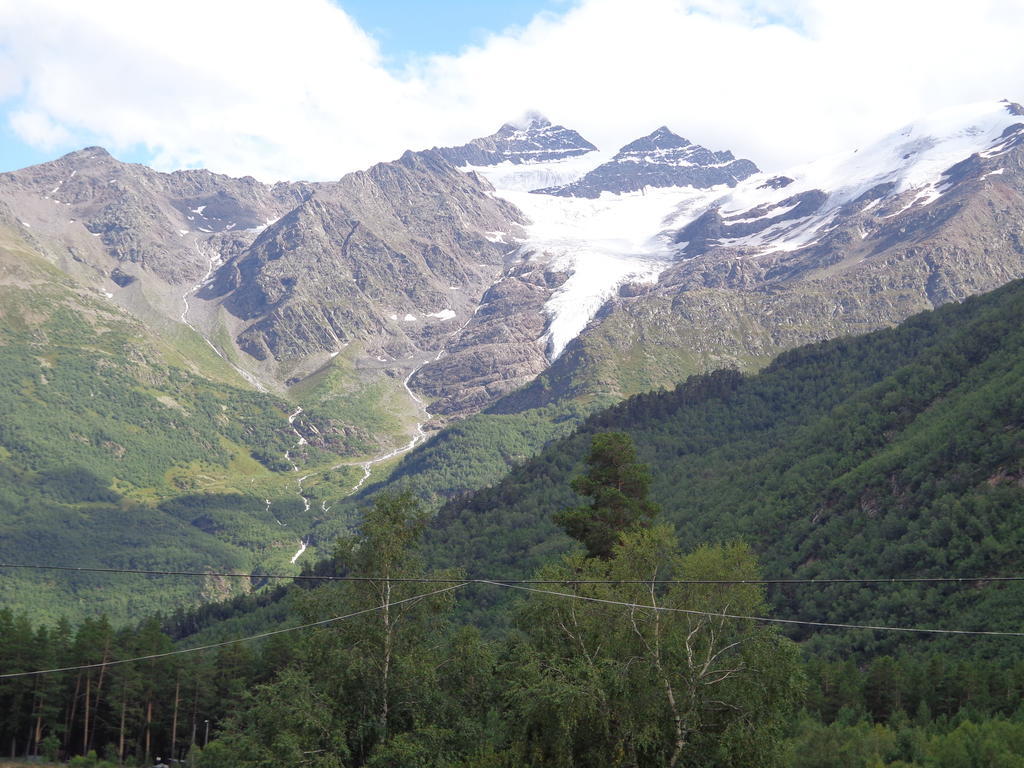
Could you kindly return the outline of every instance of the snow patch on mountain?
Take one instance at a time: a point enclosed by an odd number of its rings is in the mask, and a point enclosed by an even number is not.
[[[1011,144],[1003,134],[1009,126],[1024,123],[1005,103],[990,101],[943,110],[899,129],[867,147],[828,157],[785,171],[791,182],[781,187],[766,183],[766,174],[752,176],[721,197],[709,200],[705,211],[714,207],[723,218],[724,229],[720,238],[706,244],[757,249],[762,253],[806,247],[828,231],[841,209],[875,189],[885,188],[884,197],[893,197],[916,191],[901,209],[887,216],[894,217],[913,207],[922,207],[939,199],[950,187],[944,172],[976,152],[987,159],[1007,150]],[[771,220],[798,207],[794,201],[802,194],[817,190],[825,194],[821,204],[805,215],[780,221]],[[739,224],[749,224],[759,218],[767,224],[764,229],[751,233],[738,228],[736,236],[730,236],[729,228]],[[682,229],[693,220],[692,211],[677,217],[671,225]],[[862,212],[879,203],[867,200]]]
[[[474,171],[488,180],[498,191],[525,191],[568,184],[582,177],[611,158],[611,153],[599,151],[592,151],[585,154],[560,159],[526,163],[516,163],[507,160],[501,163],[487,166],[465,166],[460,169],[468,172]]]
[[[457,316],[453,310],[449,309],[444,309],[437,312],[427,314],[426,317],[436,318],[442,321],[445,321],[453,319]]]
[[[545,305],[548,322],[542,341],[552,362],[561,355],[566,345],[582,331],[606,301],[617,293],[624,283],[652,283],[672,262],[675,247],[665,225],[685,203],[704,199],[704,193],[698,190],[670,188],[617,195],[607,193],[596,199],[561,197],[533,194],[521,189],[498,189],[497,194],[518,206],[530,219],[526,239],[520,247],[520,252],[545,263],[552,270],[570,274]]]

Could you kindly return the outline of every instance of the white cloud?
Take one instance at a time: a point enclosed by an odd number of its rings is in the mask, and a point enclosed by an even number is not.
[[[403,149],[461,142],[493,131],[500,123],[532,108],[575,128],[603,148],[614,148],[662,124],[715,149],[730,148],[770,169],[861,143],[921,113],[954,103],[1000,97],[1022,98],[1024,12],[1017,0],[978,0],[972,3],[917,0],[584,0],[561,15],[543,14],[523,28],[496,35],[458,55],[421,59],[400,76],[385,70],[375,42],[329,0],[231,0],[128,1],[0,0],[0,55],[5,69],[0,99],[22,88],[9,118],[20,135],[39,147],[99,142],[115,152],[139,144],[149,147],[158,168],[203,165],[224,172],[265,178],[327,178],[399,155]]]
[[[1023,95],[1024,47],[1014,43],[1024,31],[1024,20],[1009,2],[981,1],[966,9],[962,3],[921,0],[803,0],[799,2],[710,2],[589,0],[559,20],[538,20],[516,39],[498,38],[461,56],[434,60],[430,79],[448,98],[469,93],[485,112],[533,107],[579,129],[601,146],[616,147],[665,123],[686,137],[717,149],[729,148],[775,169],[822,153],[853,147],[923,113],[954,103]]]
[[[39,148],[48,150],[56,148],[72,139],[70,132],[65,128],[52,122],[47,115],[40,112],[33,112],[18,110],[9,114],[9,123],[12,129],[22,140],[31,145]]]

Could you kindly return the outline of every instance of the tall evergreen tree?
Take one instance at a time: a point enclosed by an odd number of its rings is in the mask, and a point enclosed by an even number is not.
[[[579,495],[591,497],[589,505],[566,509],[556,513],[553,518],[569,535],[585,545],[589,557],[610,558],[621,533],[648,526],[659,511],[657,505],[647,498],[651,477],[647,466],[638,462],[635,447],[629,435],[621,432],[610,432],[594,435],[587,461],[588,471],[572,480],[572,487]]]

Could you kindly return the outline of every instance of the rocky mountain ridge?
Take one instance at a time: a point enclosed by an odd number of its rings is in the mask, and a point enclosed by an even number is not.
[[[694,144],[663,127],[625,146],[608,162],[578,133],[537,116],[460,147],[417,151],[332,182],[267,185],[196,170],[164,174],[116,161],[97,147],[0,177],[0,198],[23,234],[60,267],[146,320],[184,321],[246,376],[282,391],[317,371],[343,364],[363,380],[406,380],[441,420],[485,409],[526,386],[498,407],[509,410],[593,392],[612,397],[670,384],[690,373],[724,365],[757,366],[785,347],[894,323],[915,311],[995,287],[1021,274],[1019,107],[1007,103],[912,126],[827,168],[820,163],[769,177],[750,162]],[[557,179],[564,183],[537,190],[537,179]]]
[[[161,173],[142,165],[121,163],[100,147],[88,147],[48,163],[0,175],[0,197],[16,213],[21,226],[57,260],[69,258],[93,267],[97,278],[107,277],[118,267],[125,275],[137,277],[136,271],[143,270],[170,284],[194,282],[205,275],[210,264],[195,245],[234,232],[224,240],[257,230],[301,202],[310,192],[312,186],[305,183],[265,185],[250,177],[236,179],[200,169]]]
[[[486,181],[456,171],[436,153],[408,153],[394,163],[384,163],[329,183],[263,184],[251,178],[233,179],[204,171],[157,172],[143,166],[121,163],[99,148],[88,148],[49,163],[0,176],[0,195],[21,232],[56,263],[139,315],[187,320],[211,339],[229,333],[234,343],[220,342],[221,353],[270,381],[290,375],[277,364],[314,357],[321,361],[356,340],[376,357],[400,357],[438,348],[437,340],[467,312],[501,269],[508,246],[491,232],[515,232],[522,217],[506,202],[489,197]]]
[[[730,151],[712,151],[693,143],[662,126],[648,135],[623,146],[611,160],[598,166],[576,181],[561,186],[533,190],[537,193],[577,197],[595,198],[606,192],[618,194],[640,191],[647,187],[688,187],[704,189],[720,185],[732,186],[760,171],[752,161],[745,159],[736,159]]]
[[[198,294],[201,299],[219,301],[237,323],[238,347],[256,359],[284,361],[334,353],[356,340],[381,363],[440,350],[444,339],[471,315],[480,294],[501,270],[508,246],[488,232],[516,231],[521,218],[513,206],[489,196],[487,183],[457,171],[434,153],[409,153],[394,163],[383,163],[318,188],[289,214],[265,230],[246,251],[220,268],[213,283]]]
[[[489,136],[476,139],[462,146],[433,148],[442,157],[456,167],[493,165],[508,162],[516,165],[573,158],[595,151],[596,147],[575,131],[560,125],[555,125],[540,113],[530,113],[518,124],[506,123],[495,133]]]

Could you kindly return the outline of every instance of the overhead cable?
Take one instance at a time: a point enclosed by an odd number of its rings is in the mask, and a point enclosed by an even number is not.
[[[54,673],[85,670],[124,664],[140,661],[145,661],[198,652],[310,628],[330,624],[395,606],[411,602],[460,588],[466,584],[457,584],[426,593],[395,601],[343,615],[301,625],[274,630],[245,637],[205,645],[129,658],[89,664],[33,671],[0,674],[0,679],[5,679]]]
[[[491,581],[493,585],[535,593],[638,609],[642,609],[663,612],[674,612],[700,616],[768,623],[846,629],[854,629],[914,633],[1016,637],[1024,637],[1024,632],[944,629],[918,628],[851,624],[729,614],[724,612],[704,611],[613,600],[582,595],[533,588],[516,584]]]
[[[302,574],[296,575],[182,570],[135,569],[79,566],[0,563],[0,569],[46,570],[124,575],[211,577],[280,580],[340,582],[397,582],[438,584],[487,583],[500,582],[504,584],[618,584],[769,585],[834,584],[955,583],[977,584],[1024,581],[1024,576],[916,577],[782,578],[752,579],[641,579],[637,580],[619,579],[528,579],[417,577],[400,577]]]

